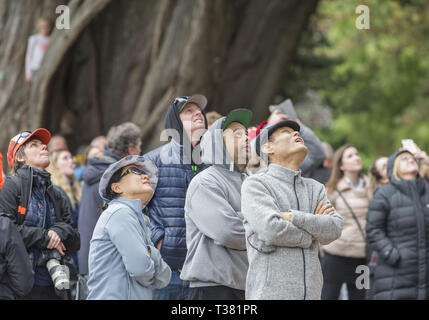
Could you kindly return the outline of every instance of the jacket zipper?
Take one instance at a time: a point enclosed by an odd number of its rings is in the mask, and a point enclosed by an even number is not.
[[[304,275],[303,273],[304,281],[304,300],[306,300],[306,265],[304,249],[302,247],[301,249],[303,260],[303,265]],[[296,176],[294,176],[294,191],[297,203],[297,207],[299,211],[300,210],[300,206],[299,201],[296,190]]]

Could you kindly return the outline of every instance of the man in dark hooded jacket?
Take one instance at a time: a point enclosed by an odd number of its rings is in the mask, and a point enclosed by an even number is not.
[[[84,185],[83,186],[78,223],[78,227],[81,237],[81,248],[78,253],[79,271],[80,275],[88,275],[88,263],[89,245],[95,226],[102,211],[103,201],[98,192],[99,184],[101,177],[110,164],[115,162],[128,155],[140,155],[141,151],[141,131],[138,126],[130,122],[127,122],[111,128],[107,136],[108,143],[107,147],[104,151],[104,155],[100,158],[93,158],[88,160],[88,165],[85,169],[83,176]]]
[[[160,251],[163,258],[171,268],[172,272],[170,284],[162,289],[153,289],[153,300],[180,300],[187,299],[189,288],[189,282],[180,280],[180,275],[186,255],[186,231],[184,213],[184,209],[187,189],[193,177],[204,169],[206,165],[201,165],[199,142],[202,135],[207,130],[207,123],[204,110],[207,104],[207,99],[202,95],[195,95],[175,98],[170,106],[165,119],[165,125],[166,133],[172,138],[170,142],[148,153],[144,156],[152,161],[158,168],[159,178],[157,188],[153,197],[148,206],[150,220],[151,240]]]

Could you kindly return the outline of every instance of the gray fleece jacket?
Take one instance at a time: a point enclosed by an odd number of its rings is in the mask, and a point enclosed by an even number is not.
[[[221,129],[225,116],[215,122],[201,139],[202,160],[204,163],[212,166],[195,176],[188,187],[185,205],[186,237],[187,253],[181,275],[181,279],[190,281],[190,287],[215,286],[221,285],[240,290],[245,290],[245,285],[248,263],[246,249],[245,232],[241,212],[241,185],[247,175],[238,171],[226,150],[223,141]]]
[[[319,244],[328,244],[340,237],[343,223],[342,217],[336,212],[332,215],[317,215],[313,214],[317,205],[321,201],[328,204],[324,186],[313,179],[301,178],[301,171],[296,171],[271,163],[266,171],[250,176],[242,185],[242,211],[246,233],[249,264],[246,286],[246,299],[291,299],[295,300],[306,299],[320,299],[323,281],[318,255]],[[293,218],[292,223],[281,219],[281,213],[292,210]]]

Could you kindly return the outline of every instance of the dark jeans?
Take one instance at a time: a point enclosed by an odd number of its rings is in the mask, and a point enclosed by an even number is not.
[[[206,287],[199,287],[189,288],[189,300],[245,300],[245,291],[231,288],[224,286],[210,286]]]
[[[343,283],[335,282],[324,282],[323,288],[322,291],[322,300],[338,300],[342,284]],[[365,300],[366,290],[362,289],[361,290],[357,289],[355,283],[346,283],[347,287],[348,297],[349,300]]]
[[[180,279],[180,272],[175,270],[172,271],[171,279],[169,285],[161,289],[152,288],[152,295],[153,293],[152,300],[187,300],[189,293],[189,281],[184,281]]]

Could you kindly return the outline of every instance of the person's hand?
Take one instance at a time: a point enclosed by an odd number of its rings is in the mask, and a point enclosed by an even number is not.
[[[295,121],[301,126],[302,126],[302,124],[301,120],[297,118]]]
[[[26,76],[26,81],[27,83],[31,83],[32,79],[31,76]]]
[[[48,235],[50,239],[50,240],[47,246],[47,249],[52,249],[58,247],[61,242],[61,239],[55,231],[51,230],[48,231]]]
[[[325,205],[323,205],[323,201],[320,201],[317,206],[314,212],[314,214],[327,215],[331,215],[333,214],[335,210],[333,206],[329,203]]]
[[[59,255],[63,256],[65,255],[64,251],[66,251],[66,247],[65,246],[61,241],[58,246],[54,248],[61,254]]]
[[[282,212],[282,219],[286,221],[292,222],[293,216],[292,212],[288,211],[290,212]]]
[[[162,244],[163,240],[164,239],[161,239],[156,246],[156,247],[160,252]]]
[[[420,151],[418,152],[414,155],[417,160],[421,161],[422,164],[429,165],[429,157],[425,151]]]

